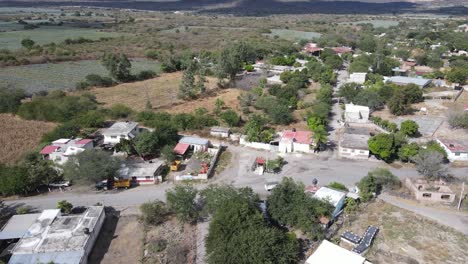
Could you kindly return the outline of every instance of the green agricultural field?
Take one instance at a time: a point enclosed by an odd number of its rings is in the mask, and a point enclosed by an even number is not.
[[[271,29],[271,33],[265,34],[264,35],[271,37],[273,37],[277,36],[284,39],[292,41],[300,40],[302,39],[311,40],[315,38],[319,38],[322,34],[315,32],[309,32],[293,30],[283,29]]]
[[[375,27],[373,28],[388,28],[394,26],[398,26],[399,22],[398,21],[390,20],[360,20],[362,21],[350,22],[343,22],[339,24],[349,24],[353,25],[364,24],[371,24]]]
[[[4,32],[0,32],[0,47],[8,49],[13,50],[20,48],[22,39],[29,38],[35,41],[36,43],[41,45],[50,43],[52,42],[59,43],[63,41],[68,38],[72,38],[75,39],[81,37],[96,40],[102,37],[117,37],[123,35],[115,32],[103,32],[92,29],[71,27],[51,26],[40,26],[42,27],[32,30],[27,30]]]
[[[10,87],[23,89],[28,92],[37,92],[43,90],[73,90],[77,82],[84,80],[86,75],[91,74],[107,75],[108,73],[105,68],[101,65],[100,61],[92,60],[85,60],[83,61],[29,65],[0,68],[0,75],[1,85],[11,86]],[[160,64],[155,61],[140,59],[132,59],[132,72],[136,73],[143,70],[152,70],[156,72],[160,72]]]
[[[171,33],[184,32],[188,32],[192,30],[203,29],[208,29],[227,30],[254,30],[251,28],[241,27],[237,27],[217,26],[179,26],[179,27],[168,29],[162,30],[159,32],[164,33]]]

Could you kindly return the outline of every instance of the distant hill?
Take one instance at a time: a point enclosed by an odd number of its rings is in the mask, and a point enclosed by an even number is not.
[[[468,4],[466,0],[342,0],[338,1],[330,0],[136,0],[74,0],[70,1],[62,0],[1,0],[0,7],[4,7],[21,6],[25,7],[54,6],[85,6],[147,10],[168,11],[192,11],[206,13],[217,13],[259,16],[273,14],[301,14],[314,13],[337,14],[389,14],[394,13],[398,14],[403,13],[428,13],[462,15],[468,14]]]

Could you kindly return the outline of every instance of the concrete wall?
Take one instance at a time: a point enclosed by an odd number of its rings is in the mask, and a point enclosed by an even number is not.
[[[250,142],[246,141],[244,136],[242,136],[239,141],[239,144],[244,146],[253,148],[258,149],[266,150],[271,151],[278,151],[279,149],[279,147],[277,146],[271,145],[267,143],[254,142]]]
[[[344,158],[355,159],[368,159],[370,154],[369,150],[364,150],[345,148],[339,146],[339,156]]]
[[[103,210],[97,221],[95,226],[90,234],[90,235],[86,244],[84,250],[83,258],[81,262],[83,264],[87,264],[88,258],[88,257],[94,246],[96,240],[104,223],[106,215],[105,214],[105,210]]]
[[[418,188],[424,185],[423,184],[413,183],[410,178],[406,178],[405,183],[406,187],[410,189],[414,194],[416,199],[420,201],[433,202],[443,202],[452,203],[455,199],[455,193],[446,191],[429,191],[425,190],[422,188]],[[443,186],[435,185],[437,187],[443,187],[448,188],[447,186]]]
[[[449,149],[438,139],[436,139],[437,143],[446,151],[447,155],[447,157],[451,162],[456,161],[468,161],[468,153],[464,152],[458,152],[458,156],[456,152],[453,152]]]

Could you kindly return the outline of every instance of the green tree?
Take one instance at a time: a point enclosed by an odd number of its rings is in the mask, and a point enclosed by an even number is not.
[[[458,83],[462,85],[464,85],[466,82],[467,77],[468,79],[468,69],[464,68],[452,68],[451,70],[446,73],[446,76],[447,80],[453,83]]]
[[[128,155],[132,155],[136,153],[136,152],[133,140],[124,139],[126,138],[121,138],[119,142],[115,146],[115,151],[120,152],[124,152],[128,154]]]
[[[142,219],[145,224],[150,225],[158,225],[164,222],[168,213],[166,206],[163,201],[157,200],[156,200],[144,203],[140,206],[140,210],[142,214]]]
[[[188,68],[184,71],[183,76],[181,82],[179,86],[179,97],[183,99],[187,99],[196,97],[195,84],[195,74],[196,68],[195,63],[191,63]]]
[[[290,111],[288,106],[280,103],[271,107],[267,110],[267,113],[271,120],[273,124],[287,125],[294,121],[294,119]]]
[[[414,143],[409,143],[411,144],[405,144],[400,148],[398,152],[398,156],[401,161],[407,162],[411,161],[413,157],[417,155],[419,151],[419,147],[418,144]]]
[[[252,189],[248,187],[242,188],[236,188],[232,186],[228,185],[210,185],[199,193],[203,204],[203,208],[205,212],[212,215],[222,208],[224,204],[234,200],[246,202],[254,207],[258,204],[259,200],[258,194],[254,193]]]
[[[220,116],[223,121],[230,127],[234,127],[239,125],[240,119],[240,117],[234,110],[230,109],[225,111],[220,115]]]
[[[324,126],[323,125],[319,125],[314,131],[313,129],[313,140],[315,145],[315,149],[318,150],[328,142],[328,138],[327,137],[328,134]]]
[[[374,193],[377,195],[385,188],[395,188],[401,185],[400,180],[388,170],[383,168],[377,168],[369,172],[367,176],[362,178],[357,185],[359,189],[359,194],[362,202],[366,202],[372,198]]]
[[[14,89],[5,87],[1,87],[0,90],[0,113],[15,113],[19,110],[18,109],[21,104],[21,100],[25,98],[26,96],[25,92],[23,90],[19,89]]]
[[[360,85],[356,83],[346,83],[340,87],[338,95],[345,98],[347,102],[354,102],[355,97],[359,94],[360,89]]]
[[[383,133],[377,135],[370,138],[368,142],[368,145],[370,152],[383,160],[387,162],[391,161],[394,156],[396,152],[395,140],[393,134],[387,134]]]
[[[118,103],[113,105],[112,105],[108,113],[110,118],[114,119],[118,119],[127,118],[133,113],[132,109],[125,105],[120,103]]]
[[[138,154],[141,156],[156,154],[166,145],[174,145],[177,141],[177,130],[170,124],[166,123],[155,128],[153,132],[145,131],[139,134],[134,140],[135,144],[135,148]]]
[[[331,216],[333,206],[327,202],[315,199],[307,195],[304,191],[305,186],[301,183],[296,183],[292,178],[283,178],[282,182],[275,187],[268,198],[268,211],[272,219],[282,225],[292,226],[299,229],[308,234],[313,238],[319,238],[323,237],[323,231],[320,226],[319,219],[322,216]]]
[[[60,209],[61,212],[67,214],[71,213],[72,209],[73,209],[73,205],[69,202],[66,200],[60,200],[57,205],[57,209]]]
[[[218,78],[229,78],[230,81],[235,81],[236,74],[238,73],[244,63],[254,63],[256,56],[255,49],[250,45],[244,42],[239,42],[231,45],[222,50],[218,58],[218,63],[217,68]]]
[[[395,115],[402,115],[407,114],[411,107],[406,96],[402,91],[401,89],[396,89],[391,97],[388,102],[388,107],[391,113]]]
[[[21,45],[25,48],[29,50],[30,50],[34,47],[35,43],[34,41],[28,38],[21,40]]]
[[[80,131],[80,126],[76,124],[74,123],[76,122],[67,122],[61,124],[56,127],[50,132],[46,133],[42,138],[41,142],[51,142],[61,138],[70,138],[76,136]]]
[[[63,166],[63,174],[66,179],[71,180],[80,184],[86,184],[95,183],[102,180],[107,179],[109,184],[113,181],[115,176],[117,176],[117,171],[120,167],[120,161],[104,151],[100,150],[96,150],[86,150],[69,159]]]
[[[214,215],[209,227],[209,232],[206,238],[206,250],[209,264],[222,263],[297,263],[298,259],[299,245],[294,235],[285,233],[277,229],[266,224],[261,213],[254,204],[241,198],[230,200],[222,202]]]
[[[127,56],[124,54],[105,53],[101,60],[102,65],[108,70],[111,76],[115,79],[120,82],[124,82],[129,81],[132,79],[131,73],[131,69],[132,65]]]
[[[375,52],[377,47],[377,43],[375,39],[372,35],[367,35],[367,34],[358,39],[357,46],[357,47],[363,51],[368,52]]]
[[[215,105],[214,110],[213,110],[216,115],[219,115],[221,112],[223,108],[224,106],[225,108],[225,102],[219,98],[217,98],[215,102]]]
[[[163,147],[161,151],[161,154],[167,162],[171,162],[175,160],[176,156],[176,154],[174,152],[174,145],[167,145]]]
[[[196,198],[198,192],[193,186],[189,185],[178,185],[170,190],[166,191],[166,196],[168,208],[175,213],[178,219],[182,222],[189,222],[193,221],[197,218],[198,214]]]
[[[373,91],[369,89],[362,89],[356,96],[354,100],[354,104],[368,106],[372,111],[380,108],[384,105],[384,101],[376,91]]]
[[[401,123],[401,125],[400,132],[407,136],[416,136],[418,133],[419,126],[415,121],[411,120],[406,120]]]

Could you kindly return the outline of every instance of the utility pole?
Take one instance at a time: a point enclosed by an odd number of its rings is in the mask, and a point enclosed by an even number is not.
[[[465,185],[463,181],[462,186],[459,202],[458,205],[458,209],[460,212],[461,203],[463,198],[464,190],[464,185]]]

